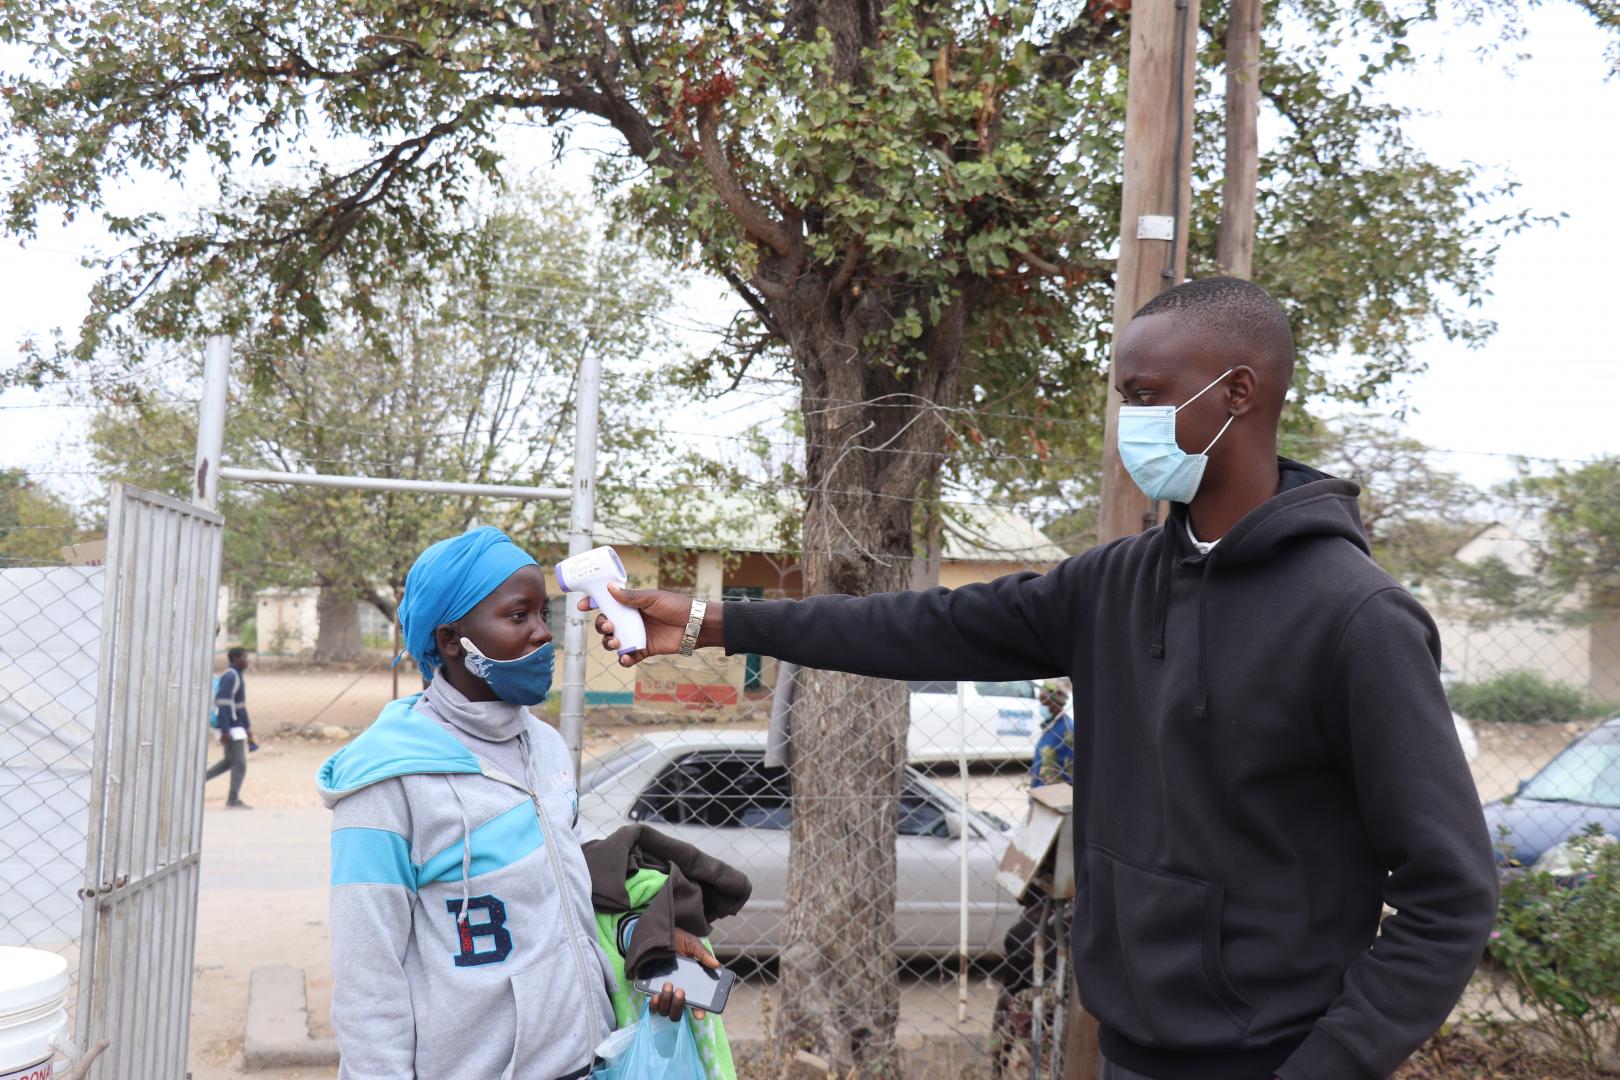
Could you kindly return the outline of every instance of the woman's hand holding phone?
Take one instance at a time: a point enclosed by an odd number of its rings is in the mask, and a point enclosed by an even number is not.
[[[676,928],[674,932],[674,942],[677,955],[687,957],[711,969],[720,967],[720,962],[704,945],[700,939],[686,931]],[[653,1013],[675,1020],[680,1019],[685,1008],[685,992],[666,982],[658,994],[651,997],[650,1008]],[[694,1008],[692,1013],[694,1020],[703,1021],[707,1016],[703,1010]]]

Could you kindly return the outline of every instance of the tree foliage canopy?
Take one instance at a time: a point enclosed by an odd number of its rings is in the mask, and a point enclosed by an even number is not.
[[[664,334],[659,318],[671,298],[670,270],[632,241],[605,237],[575,200],[533,192],[501,203],[470,231],[473,243],[411,284],[393,282],[376,295],[392,314],[388,323],[367,334],[345,316],[343,330],[301,345],[292,338],[251,365],[260,378],[241,388],[228,409],[226,458],[234,465],[275,470],[568,487],[573,456],[575,379],[579,358],[594,350],[606,361],[600,451],[627,461],[603,486],[607,499],[646,480],[638,452],[656,441],[654,399],[659,385],[642,378],[635,365]],[[391,618],[411,562],[426,545],[482,519],[513,529],[536,551],[556,545],[566,531],[567,507],[462,497],[228,484],[227,578],[245,587],[321,585],[347,600],[364,600]],[[194,409],[148,392],[104,409],[92,424],[91,445],[99,464],[123,478],[177,494],[189,491],[185,452],[195,441]]]
[[[1096,453],[1112,279],[1105,256],[1117,232],[1126,5],[1105,1],[975,5],[903,0],[737,0],[526,4],[464,0],[323,0],[319,2],[24,0],[0,16],[0,37],[31,52],[33,62],[7,82],[6,225],[26,235],[47,209],[103,213],[128,247],[107,257],[89,321],[65,346],[78,355],[212,326],[260,343],[317,336],[344,318],[385,325],[387,289],[426,273],[473,241],[459,207],[501,176],[515,145],[548,124],[560,144],[576,118],[604,122],[618,137],[599,170],[605,187],[630,194],[624,212],[668,249],[730,280],[747,304],[730,340],[705,363],[702,375],[734,378],[762,353],[792,368],[827,340],[827,320],[792,316],[807,304],[837,310],[836,342],[901,374],[922,364],[941,335],[962,340],[962,370],[939,385],[957,407],[924,450],[951,450],[954,474],[1059,489]],[[1409,109],[1380,99],[1381,79],[1420,60],[1406,43],[1417,26],[1440,19],[1500,18],[1511,35],[1524,15],[1471,1],[1423,5],[1292,0],[1269,7],[1261,92],[1284,132],[1261,165],[1256,276],[1288,304],[1308,360],[1352,349],[1365,365],[1343,379],[1302,364],[1300,390],[1365,399],[1412,362],[1411,345],[1431,329],[1474,340],[1492,328],[1481,312],[1497,237],[1530,219],[1475,167],[1432,163],[1403,131]],[[1217,80],[1199,80],[1190,272],[1211,271],[1221,175]],[[218,200],[180,217],[118,206],[118,185],[147,171],[218,192]],[[1200,70],[1219,69],[1224,5],[1204,4]],[[1620,26],[1613,0],[1580,0],[1601,26]],[[16,374],[37,374],[65,358],[45,351]]]
[[[54,565],[60,562],[60,548],[81,541],[71,507],[58,497],[22,472],[15,470],[0,470],[0,570],[18,566]]]
[[[1609,456],[1579,465],[1558,465],[1546,472],[1526,475],[1509,488],[1512,495],[1536,513],[1540,535],[1535,542],[1537,561],[1548,586],[1564,594],[1579,596],[1585,609],[1611,613],[1620,607],[1620,457]]]
[[[1350,413],[1310,433],[1300,432],[1283,437],[1283,453],[1311,462],[1329,473],[1361,485],[1360,512],[1376,561],[1405,585],[1426,586],[1453,570],[1456,550],[1487,523],[1478,517],[1483,494],[1439,464],[1430,448],[1404,432],[1402,424],[1373,414]]]

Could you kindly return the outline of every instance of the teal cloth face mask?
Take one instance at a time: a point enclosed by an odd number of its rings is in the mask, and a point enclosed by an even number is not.
[[[1149,499],[1188,503],[1194,498],[1208,463],[1208,453],[1236,419],[1232,415],[1202,453],[1186,454],[1176,442],[1175,419],[1177,413],[1227,378],[1234,368],[1223,374],[1180,406],[1120,406],[1117,439],[1121,460],[1130,476]]]

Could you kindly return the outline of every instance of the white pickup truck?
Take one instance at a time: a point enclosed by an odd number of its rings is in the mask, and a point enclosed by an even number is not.
[[[910,724],[907,743],[908,760],[913,763],[945,763],[957,761],[964,754],[970,762],[1030,762],[1044,719],[1033,682],[1023,680],[1002,682],[915,681],[910,683]]]

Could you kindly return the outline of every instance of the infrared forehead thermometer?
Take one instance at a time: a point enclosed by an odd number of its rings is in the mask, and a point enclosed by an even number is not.
[[[559,586],[563,592],[583,592],[589,595],[595,607],[602,611],[613,624],[614,632],[620,643],[618,651],[621,655],[642,650],[646,648],[646,631],[640,612],[627,607],[612,597],[607,590],[610,584],[624,587],[627,583],[627,575],[619,557],[612,547],[604,546],[567,558],[555,566],[555,574]]]

